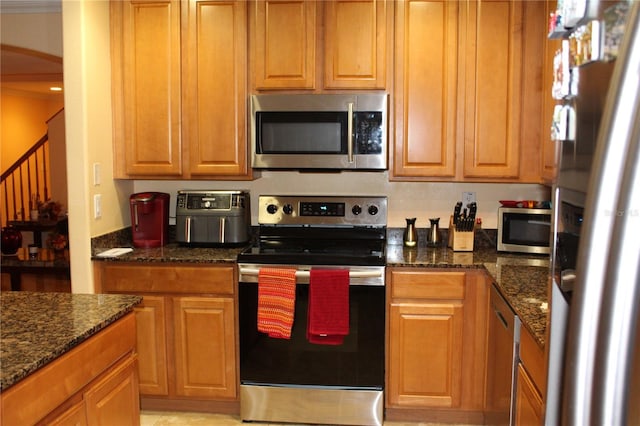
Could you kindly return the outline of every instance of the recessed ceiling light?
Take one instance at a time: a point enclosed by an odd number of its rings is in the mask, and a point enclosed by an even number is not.
[[[49,90],[55,92],[61,92],[63,90],[62,87],[56,86],[52,86],[54,87],[50,87]]]

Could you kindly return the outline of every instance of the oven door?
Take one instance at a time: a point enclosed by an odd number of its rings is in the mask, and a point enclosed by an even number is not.
[[[385,283],[373,275],[384,277],[384,267],[376,267],[368,272],[354,272],[349,292],[349,334],[341,345],[321,345],[309,343],[306,336],[309,287],[305,273],[297,282],[294,321],[290,340],[272,338],[257,330],[258,284],[255,279],[246,278],[249,268],[243,267],[245,279],[239,285],[240,351],[240,376],[242,384],[293,385],[382,390],[384,383],[384,338],[385,316]],[[356,277],[363,274],[370,276]]]

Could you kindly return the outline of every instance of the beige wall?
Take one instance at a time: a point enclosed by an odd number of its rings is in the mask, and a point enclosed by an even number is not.
[[[64,106],[62,95],[57,99],[30,94],[26,92],[3,90],[1,94],[0,115],[1,139],[1,165],[2,171],[6,170],[28,149],[43,136],[47,133],[47,121]]]
[[[64,74],[69,204],[70,244],[73,248],[71,264],[72,292],[77,293],[94,293],[93,274],[91,266],[90,238],[123,228],[129,223],[126,215],[128,196],[132,191],[133,183],[128,181],[113,181],[113,156],[112,151],[109,37],[109,2],[104,0],[63,1],[63,16]],[[96,194],[102,195],[102,218],[96,220],[93,215],[93,199]],[[100,185],[93,185],[93,163],[99,163],[101,168]]]
[[[6,171],[30,148],[47,133],[47,121],[63,107],[62,95],[58,99],[30,94],[26,92],[7,90],[2,90],[0,108],[0,127],[1,131],[0,144],[0,167],[2,172]],[[25,219],[28,219],[30,192],[27,182],[27,170],[23,168],[22,176],[24,184],[22,188],[23,202],[22,206],[25,210]],[[31,187],[31,193],[39,193],[41,200],[45,202],[45,192],[41,181],[41,186],[37,189]],[[20,191],[20,175],[16,175],[16,181],[9,179],[9,183],[14,182],[16,192]],[[14,221],[15,217],[6,218],[6,213],[4,207],[0,211],[3,224],[9,219]],[[10,183],[7,196],[9,201],[13,199],[13,187]],[[53,183],[47,182],[48,197],[54,199],[51,189]],[[0,190],[0,198],[4,203],[5,195],[5,189],[4,184]],[[20,198],[16,198],[17,206],[17,215],[21,214]],[[31,235],[25,234],[24,246],[31,242]],[[35,177],[34,163],[31,163],[31,176]],[[63,200],[59,200],[66,206],[66,195]],[[51,152],[51,139],[50,144],[49,155]],[[18,220],[23,219],[19,215]]]

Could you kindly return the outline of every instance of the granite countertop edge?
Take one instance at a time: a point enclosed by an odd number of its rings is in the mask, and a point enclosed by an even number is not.
[[[5,390],[71,350],[132,311],[134,307],[142,301],[142,297],[133,295],[117,295],[26,292],[3,291],[0,295],[0,317],[2,324],[0,332],[0,363],[2,367],[0,374],[0,392]]]

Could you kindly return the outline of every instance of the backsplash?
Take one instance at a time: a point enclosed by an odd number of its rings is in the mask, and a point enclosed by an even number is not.
[[[286,171],[263,171],[260,178],[253,181],[167,181],[138,180],[134,182],[134,192],[157,191],[167,192],[171,194],[170,209],[170,223],[175,224],[175,198],[178,190],[190,189],[203,190],[250,190],[252,213],[252,225],[257,225],[258,208],[257,203],[259,195],[383,195],[388,197],[388,228],[405,226],[405,218],[417,217],[416,225],[417,229],[429,229],[429,218],[440,218],[441,227],[446,228],[456,202],[462,200],[462,192],[474,192],[478,205],[477,217],[482,219],[484,229],[497,229],[497,210],[499,206],[499,200],[534,200],[545,201],[550,199],[550,188],[539,184],[468,183],[450,182],[390,182],[388,172],[305,173]]]

